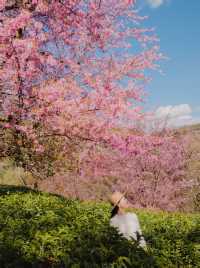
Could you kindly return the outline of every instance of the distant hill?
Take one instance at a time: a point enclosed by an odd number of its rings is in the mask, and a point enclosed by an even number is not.
[[[188,137],[189,144],[190,144],[188,152],[187,151],[188,155],[187,170],[187,174],[188,180],[196,180],[196,187],[193,194],[195,210],[200,211],[200,124],[194,124],[196,125],[185,126],[178,129],[177,132],[186,137]]]
[[[200,124],[193,124],[195,125],[190,125],[181,127],[176,130],[179,131],[184,134],[188,133],[192,133],[195,134],[200,135]]]

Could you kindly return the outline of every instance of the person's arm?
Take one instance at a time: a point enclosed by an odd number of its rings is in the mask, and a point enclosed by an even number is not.
[[[136,228],[135,233],[136,231],[137,241],[139,242],[139,246],[145,248],[146,248],[146,242],[144,236],[143,236],[139,221],[139,220],[136,214],[132,214],[132,215],[134,218],[136,224]]]
[[[139,229],[138,227],[139,239],[139,246],[145,249],[145,251],[147,247],[145,239],[143,235],[140,227],[139,221],[138,219],[138,223]]]
[[[138,238],[139,243],[139,246],[145,248],[146,248],[147,244],[146,246],[146,242],[144,236],[143,236],[140,228],[138,232],[139,234],[138,233],[139,239]]]

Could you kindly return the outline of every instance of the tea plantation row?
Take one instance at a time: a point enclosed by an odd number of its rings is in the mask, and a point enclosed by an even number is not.
[[[136,211],[140,220],[144,235],[148,244],[148,249],[145,253],[134,241],[129,241],[120,236],[115,229],[109,226],[109,221],[111,206],[106,203],[87,203],[76,200],[68,200],[58,196],[32,191],[25,188],[13,187],[2,187],[0,189],[0,268],[17,268],[30,267],[41,268],[51,267],[60,268],[64,267],[81,268],[90,268],[100,267],[104,268],[125,267],[169,267],[200,267],[200,219],[199,215],[159,213],[141,210]]]

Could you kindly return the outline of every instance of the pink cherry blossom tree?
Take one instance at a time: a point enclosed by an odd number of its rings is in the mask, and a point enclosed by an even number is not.
[[[108,143],[112,135],[111,129],[121,123],[125,123],[141,116],[141,109],[137,103],[141,100],[143,92],[143,84],[146,79],[144,75],[144,70],[156,67],[155,62],[161,58],[156,43],[157,39],[152,33],[152,29],[144,29],[140,27],[140,22],[144,19],[138,15],[135,9],[135,1],[117,1],[113,0],[105,1],[100,0],[96,1],[42,1],[0,1],[0,40],[1,44],[0,55],[1,67],[0,71],[1,87],[1,128],[12,131],[15,146],[9,154],[16,155],[16,161],[27,162],[21,157],[24,153],[22,149],[27,147],[30,152],[29,159],[33,154],[42,155],[45,151],[44,140],[53,137],[62,137],[66,144],[73,143],[77,144],[81,141],[89,141],[97,143],[104,141]],[[136,52],[140,46],[140,52]]]
[[[153,173],[153,183],[150,187],[144,180],[140,184],[138,179],[135,189],[146,188],[155,195],[147,203],[154,206],[160,188],[165,182],[166,175],[161,176],[158,183],[156,174],[162,170],[166,174],[173,174],[179,171],[182,161],[182,149],[175,140],[151,135],[138,135],[130,131],[116,133],[114,129],[131,128],[135,121],[141,120],[144,116],[141,104],[144,94],[144,86],[149,79],[145,75],[146,70],[157,68],[157,62],[162,58],[153,29],[142,28],[141,24],[145,17],[139,16],[135,6],[135,1],[121,0],[66,0],[61,1],[53,0],[12,1],[0,0],[0,128],[5,141],[4,154],[14,158],[17,164],[32,172],[36,176],[51,176],[55,172],[66,170],[72,175],[71,183],[77,185],[86,178],[97,179],[107,176],[120,178],[117,183],[122,187],[137,178],[143,178],[143,172]],[[175,182],[171,178],[171,186]]]

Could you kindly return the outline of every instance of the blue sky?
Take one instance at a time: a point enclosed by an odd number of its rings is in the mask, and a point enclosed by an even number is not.
[[[164,75],[154,72],[152,76],[153,80],[148,87],[149,97],[146,106],[149,109],[157,109],[157,113],[164,115],[169,115],[173,118],[173,122],[177,125],[191,124],[192,123],[200,122],[200,0],[192,0],[188,1],[180,0],[138,0],[137,5],[140,10],[140,14],[149,16],[149,19],[144,24],[151,27],[156,26],[156,32],[160,39],[160,44],[161,50],[169,59],[169,60],[161,62],[161,68],[164,73]]]

